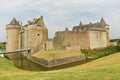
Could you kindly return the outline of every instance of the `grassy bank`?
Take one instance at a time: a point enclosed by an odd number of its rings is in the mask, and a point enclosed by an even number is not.
[[[73,51],[59,50],[49,50],[43,51],[45,50],[41,50],[39,51],[32,56],[34,56],[40,58],[49,59],[47,60],[52,59],[64,58],[73,56],[82,55],[79,51]]]
[[[118,52],[120,52],[120,46],[110,46],[105,48],[99,49],[94,49],[90,50],[92,49],[86,49],[88,50],[84,49],[80,51],[84,54],[85,54],[87,59],[90,60],[95,59],[108,55]]]
[[[6,42],[0,42],[0,49],[5,49],[6,45]]]
[[[21,70],[15,67],[12,62],[4,58],[1,58],[0,56],[0,80],[119,80],[120,78],[120,53],[117,53],[104,57],[98,59],[81,65],[79,65],[72,67],[58,70],[50,71],[41,71],[37,72],[33,71],[29,71]]]

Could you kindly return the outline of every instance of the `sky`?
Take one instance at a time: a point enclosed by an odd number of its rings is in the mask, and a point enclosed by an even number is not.
[[[6,32],[5,25],[9,24],[11,20],[15,17],[18,20],[22,21],[23,25],[25,25],[26,24],[28,20],[32,20],[34,18],[39,18],[40,16],[44,16],[44,21],[49,31],[49,38],[53,38],[56,31],[63,31],[67,27],[70,29],[68,30],[72,30],[73,26],[74,26],[78,25],[81,20],[83,24],[87,24],[91,22],[93,23],[95,22],[99,22],[102,16],[106,22],[106,23],[110,25],[110,37],[111,39],[116,38],[120,38],[120,33],[119,35],[120,29],[119,31],[120,23],[120,0],[0,0],[0,42],[2,42],[6,41]]]

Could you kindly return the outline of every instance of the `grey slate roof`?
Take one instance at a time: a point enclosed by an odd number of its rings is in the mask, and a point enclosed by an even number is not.
[[[91,23],[83,25],[81,21],[80,24],[78,26],[74,26],[73,29],[73,31],[76,31],[90,29],[97,29],[95,30],[100,29],[98,30],[102,29],[100,30],[105,29],[105,26],[109,26],[108,23],[107,25],[105,21],[102,17],[100,21],[100,22],[95,23]]]
[[[69,31],[68,27],[66,27],[65,31]]]
[[[14,17],[13,20],[8,24],[11,25],[20,25],[16,19]]]

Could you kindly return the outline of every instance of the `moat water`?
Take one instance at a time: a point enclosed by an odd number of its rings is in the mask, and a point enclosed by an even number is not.
[[[5,50],[0,49],[0,53],[4,51]]]
[[[3,57],[5,55],[1,54],[1,53],[5,51],[1,49],[0,48],[0,56]]]
[[[0,50],[0,52],[3,52],[3,50]]]
[[[19,57],[16,56],[15,60],[14,58],[13,60],[14,64],[18,67],[25,70],[36,71],[42,71],[55,70],[65,68],[76,66],[82,64],[86,62],[87,61],[79,61],[66,64],[54,67],[50,68],[47,68],[40,65],[27,59],[27,58],[23,56]],[[0,49],[0,53],[5,51],[6,50]]]

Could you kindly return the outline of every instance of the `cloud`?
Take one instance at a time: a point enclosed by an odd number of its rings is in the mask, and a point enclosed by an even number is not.
[[[109,37],[114,38],[118,38],[119,36],[119,29],[118,29],[120,25],[119,23],[120,19],[119,17],[120,11],[119,9],[120,5],[120,1],[118,0],[19,0],[21,1],[15,0],[0,0],[0,6],[1,4],[0,11],[1,9],[0,18],[0,28],[2,31],[2,32],[0,31],[0,34],[4,34],[0,36],[0,41],[5,41],[5,25],[9,23],[11,19],[15,16],[17,19],[22,20],[24,24],[28,21],[27,20],[31,19],[35,17],[39,17],[42,15],[44,16],[45,22],[49,30],[49,36],[52,37],[53,37],[55,32],[59,30],[63,30],[66,28],[64,27],[69,27],[71,30],[73,26],[79,24],[79,23],[81,19],[84,24],[86,23],[93,22],[98,22],[102,16],[104,17],[107,23],[111,25],[111,31],[110,29],[111,36]]]

